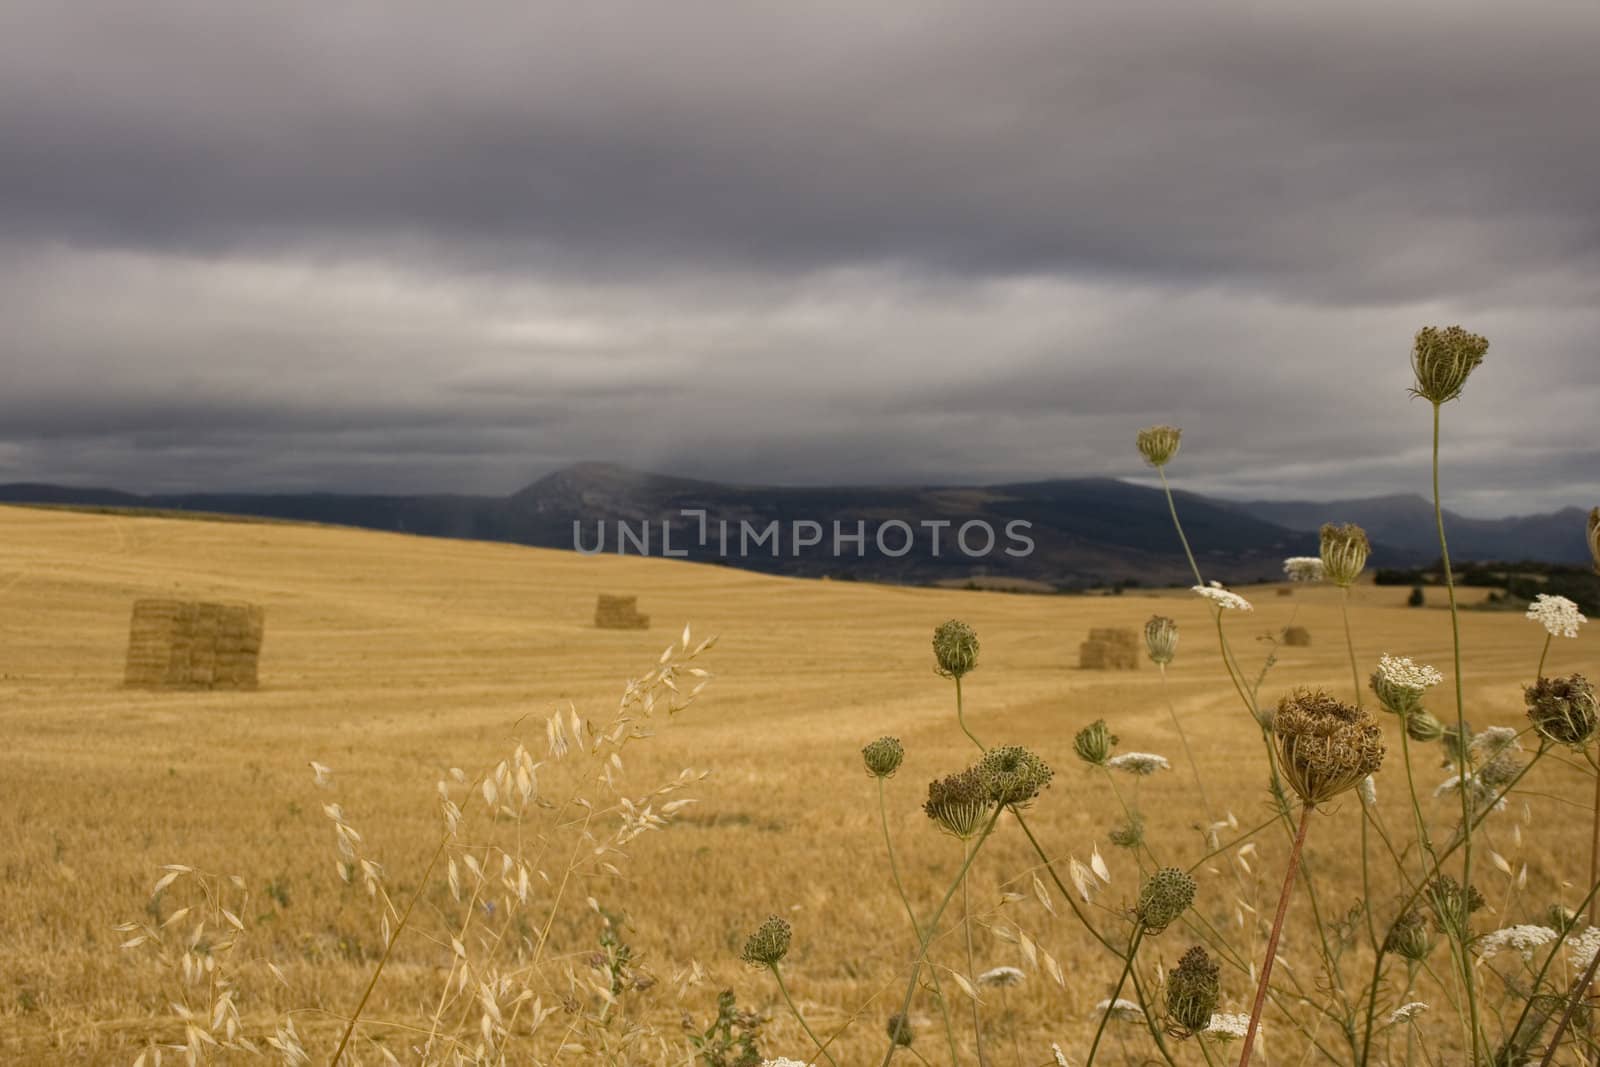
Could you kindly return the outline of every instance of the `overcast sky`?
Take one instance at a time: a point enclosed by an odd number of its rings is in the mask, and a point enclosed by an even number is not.
[[[1461,511],[1496,514],[1600,503],[1600,3],[1133,2],[507,4],[6,2],[0,20],[0,477],[129,488],[508,492],[561,465],[587,459],[752,483],[971,482],[1095,474],[1143,477],[1133,434],[1154,421],[1185,428],[1177,484],[1236,496],[1327,497],[1427,490],[1429,407],[1408,399],[1410,339],[1419,325],[1459,323],[1491,338],[1489,358],[1445,417],[1446,496]]]

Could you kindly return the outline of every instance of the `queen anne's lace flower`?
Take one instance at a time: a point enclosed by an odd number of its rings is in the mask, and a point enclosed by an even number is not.
[[[784,1057],[762,1061],[762,1067],[808,1067],[808,1063]]]
[[[1316,582],[1324,579],[1324,564],[1320,557],[1297,556],[1285,559],[1283,565],[1284,574],[1293,582]]]
[[[1389,1019],[1390,1023],[1406,1023],[1410,1022],[1428,1010],[1429,1006],[1425,1002],[1407,1002],[1390,1014]]]
[[[1156,754],[1139,752],[1128,752],[1114,757],[1106,761],[1106,765],[1113,768],[1126,771],[1137,776],[1150,776],[1161,770],[1170,769],[1170,762],[1164,757]]]
[[[1192,591],[1216,604],[1220,609],[1247,612],[1253,611],[1253,607],[1248,600],[1237,594],[1223,588],[1219,583],[1214,582],[1210,585],[1197,585],[1192,587]]]
[[[1588,620],[1579,612],[1577,604],[1566,597],[1546,594],[1537,594],[1527,612],[1525,618],[1540,623],[1552,637],[1576,638],[1579,627]]]
[[[1205,1032],[1220,1040],[1229,1040],[1245,1037],[1248,1031],[1250,1015],[1242,1013],[1218,1013],[1213,1015]]]
[[[1568,939],[1566,943],[1572,967],[1575,972],[1580,974],[1586,971],[1592,962],[1597,951],[1600,951],[1600,928],[1589,926],[1582,933]]]
[[[1478,943],[1481,957],[1488,959],[1508,948],[1520,952],[1524,961],[1531,960],[1534,951],[1539,947],[1556,939],[1557,931],[1545,926],[1524,924],[1498,929],[1482,937]]]

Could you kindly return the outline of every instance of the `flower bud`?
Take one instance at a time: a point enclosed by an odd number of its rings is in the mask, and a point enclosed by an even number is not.
[[[1525,689],[1525,701],[1528,707],[1528,716],[1537,732],[1550,741],[1579,748],[1593,738],[1600,727],[1600,715],[1593,686],[1581,675],[1575,674],[1566,678],[1539,678],[1534,685]]]
[[[1424,327],[1415,337],[1412,361],[1416,382],[1411,393],[1439,405],[1459,397],[1468,377],[1482,362],[1489,346],[1487,339],[1469,332],[1458,326],[1444,328]]]
[[[969,839],[981,830],[993,806],[987,785],[975,768],[930,782],[924,812],[944,831],[963,840]]]
[[[941,676],[958,679],[975,669],[979,648],[979,644],[974,629],[964,622],[951,619],[936,628],[933,639],[933,649],[936,660],[936,670]]]
[[[1323,563],[1325,579],[1343,588],[1347,588],[1356,582],[1365,567],[1371,547],[1365,531],[1359,526],[1352,524],[1335,525],[1330,523],[1322,525],[1320,533],[1320,556]]]
[[[1407,736],[1412,740],[1427,744],[1440,739],[1444,733],[1444,725],[1438,718],[1425,710],[1418,708],[1405,717],[1405,727]]]
[[[1425,918],[1420,911],[1411,910],[1396,919],[1385,940],[1383,951],[1399,955],[1403,958],[1416,962],[1426,959],[1433,947],[1433,941]]]
[[[894,1045],[902,1047],[909,1047],[912,1043],[912,1030],[910,1021],[906,1016],[900,1013],[894,1013],[889,1017],[886,1029]]]
[[[868,773],[879,778],[891,777],[898,769],[903,759],[904,751],[899,739],[891,737],[882,737],[866,746],[862,751],[864,762]]]
[[[1320,805],[1352,788],[1380,768],[1385,752],[1381,731],[1369,712],[1340,702],[1321,691],[1300,690],[1281,701],[1274,716],[1273,734],[1281,758],[1282,776],[1307,805]]]
[[[1097,766],[1104,765],[1111,755],[1119,738],[1111,732],[1105,721],[1100,719],[1077,732],[1074,738],[1074,749],[1079,758],[1088,764]]]
[[[1137,447],[1147,463],[1156,468],[1162,467],[1176,455],[1179,449],[1181,440],[1181,429],[1168,425],[1157,425],[1139,431],[1137,437]]]
[[[753,966],[772,966],[782,960],[789,950],[792,932],[789,922],[777,916],[770,916],[747,940],[741,955],[742,960]]]
[[[1169,1015],[1173,1022],[1176,1034],[1185,1037],[1204,1031],[1209,1025],[1220,995],[1219,966],[1208,955],[1203,947],[1194,946],[1186,952],[1168,978],[1166,998]]]
[[[1380,657],[1379,666],[1371,677],[1371,686],[1384,709],[1404,718],[1419,707],[1426,690],[1441,683],[1443,677],[1434,668],[1416,663],[1409,658],[1386,655]]]
[[[1168,617],[1155,615],[1147,622],[1144,632],[1147,653],[1152,662],[1161,665],[1169,664],[1174,659],[1179,637],[1179,630],[1176,621]]]
[[[1160,933],[1194,903],[1196,884],[1193,878],[1180,868],[1164,867],[1155,871],[1142,885],[1134,913],[1143,925],[1147,934],[1156,935]]]

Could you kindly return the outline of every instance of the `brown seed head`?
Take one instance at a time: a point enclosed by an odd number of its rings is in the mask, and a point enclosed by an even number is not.
[[[1416,381],[1411,394],[1427,399],[1437,406],[1459,397],[1468,377],[1482,362],[1489,346],[1487,339],[1469,332],[1458,326],[1444,328],[1424,327],[1415,337],[1412,361]]]
[[[1600,728],[1600,711],[1593,686],[1580,673],[1564,678],[1539,678],[1535,685],[1524,689],[1529,718],[1540,735],[1553,742],[1578,748],[1587,744]]]
[[[1368,712],[1342,703],[1322,691],[1299,690],[1281,700],[1273,719],[1274,736],[1281,758],[1283,777],[1307,805],[1321,805],[1355,786],[1379,769],[1386,751],[1380,728]]]

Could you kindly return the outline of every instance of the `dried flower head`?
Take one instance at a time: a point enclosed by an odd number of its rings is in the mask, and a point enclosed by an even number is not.
[[[1385,710],[1405,717],[1418,707],[1427,689],[1442,683],[1442,674],[1430,666],[1419,664],[1407,657],[1397,657],[1386,654],[1380,657],[1378,668],[1371,677],[1371,686]]]
[[[1411,394],[1427,399],[1436,406],[1458,398],[1468,377],[1482,362],[1489,346],[1486,338],[1470,333],[1457,325],[1445,328],[1425,327],[1415,336],[1412,363],[1416,381]]]
[[[1319,582],[1325,577],[1324,564],[1320,557],[1297,556],[1285,559],[1283,566],[1284,573],[1292,582]]]
[[[1425,1002],[1415,1001],[1401,1005],[1389,1015],[1389,1022],[1393,1024],[1409,1023],[1428,1010],[1428,1006]]]
[[[985,781],[974,767],[963,772],[930,782],[924,812],[944,831],[964,840],[973,836],[981,830],[994,805]]]
[[[1141,777],[1154,775],[1157,771],[1170,769],[1170,762],[1164,757],[1156,754],[1139,752],[1129,752],[1117,756],[1107,761],[1107,766]]]
[[[1470,885],[1463,887],[1449,875],[1439,874],[1425,888],[1424,894],[1433,912],[1434,925],[1437,930],[1456,940],[1464,942],[1470,938],[1470,915],[1484,906],[1484,899],[1477,889]]]
[[[1158,935],[1193,904],[1197,888],[1194,879],[1182,869],[1174,867],[1164,867],[1155,871],[1142,885],[1134,913],[1143,925],[1147,934]]]
[[[1419,708],[1408,715],[1405,720],[1405,727],[1407,735],[1411,740],[1426,743],[1442,739],[1444,733],[1444,725],[1438,718],[1425,710]]]
[[[1306,804],[1321,805],[1351,788],[1380,768],[1386,749],[1378,725],[1368,712],[1342,703],[1322,691],[1299,690],[1281,701],[1274,716],[1273,729],[1285,779]]]
[[[1053,776],[1053,770],[1039,757],[1022,746],[1000,746],[987,751],[976,767],[986,785],[991,800],[1000,805],[1022,805],[1037,797],[1040,791],[1048,786]]]
[[[865,767],[870,775],[880,778],[891,777],[901,765],[904,755],[903,746],[897,738],[885,736],[878,739],[866,746],[862,751]]]
[[[1214,581],[1209,585],[1198,585],[1191,587],[1191,591],[1215,604],[1219,609],[1252,612],[1254,607],[1245,598],[1222,587],[1220,583]]]
[[[1370,543],[1364,530],[1355,524],[1338,525],[1330,523],[1322,526],[1320,532],[1320,554],[1326,579],[1343,588],[1347,588],[1357,581],[1365,567],[1371,550]]]
[[[1144,632],[1147,653],[1151,661],[1159,665],[1169,664],[1174,659],[1179,639],[1179,630],[1176,621],[1166,616],[1154,615],[1147,621]]]
[[[775,915],[769,917],[746,941],[740,957],[751,966],[773,966],[783,959],[789,950],[792,932],[790,924],[785,920]]]
[[[1208,955],[1203,947],[1193,946],[1181,957],[1179,963],[1169,976],[1166,991],[1166,1001],[1175,1036],[1186,1037],[1203,1031],[1210,1025],[1220,994],[1220,968]]]
[[[1528,709],[1528,716],[1539,734],[1552,742],[1577,747],[1587,744],[1600,728],[1600,711],[1593,686],[1580,673],[1563,678],[1539,678],[1534,685],[1525,689],[1525,699]]]
[[[1415,962],[1425,960],[1433,948],[1433,940],[1426,919],[1420,911],[1410,910],[1396,919],[1385,939],[1384,951]]]
[[[1137,447],[1148,465],[1158,468],[1163,467],[1178,453],[1181,441],[1181,429],[1170,425],[1158,425],[1139,430],[1137,437]]]
[[[1026,978],[1025,973],[1019,968],[1012,966],[999,966],[984,972],[978,976],[978,983],[983,986],[1006,988],[1020,985]]]
[[[912,1043],[912,1029],[910,1021],[906,1016],[900,1013],[894,1013],[888,1019],[886,1028],[887,1033],[894,1045],[901,1047],[909,1047]]]
[[[976,665],[979,648],[978,638],[972,627],[963,621],[952,619],[941,624],[935,630],[932,643],[936,662],[936,670],[941,676],[959,679],[972,671]]]
[[[1563,596],[1544,594],[1537,594],[1526,613],[1526,618],[1540,623],[1552,637],[1576,638],[1579,627],[1587,621],[1575,602]]]
[[[1110,841],[1116,846],[1135,851],[1144,844],[1144,816],[1136,810],[1128,813],[1123,821],[1111,829],[1108,834]]]
[[[1600,506],[1592,509],[1587,521],[1586,536],[1596,573],[1600,575]]]
[[[1119,738],[1111,732],[1104,719],[1100,719],[1077,732],[1074,738],[1074,749],[1079,758],[1092,765],[1104,765],[1108,760]]]

